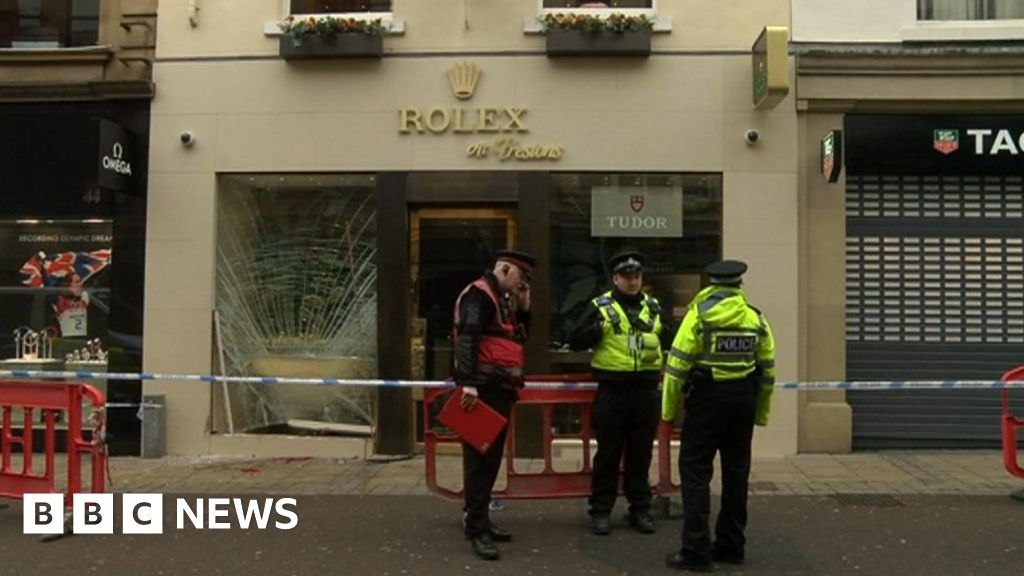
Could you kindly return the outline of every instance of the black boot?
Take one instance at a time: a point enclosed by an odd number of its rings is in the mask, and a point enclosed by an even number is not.
[[[654,521],[649,511],[638,512],[630,513],[629,518],[629,523],[637,532],[645,534],[652,534],[656,532]]]
[[[714,548],[712,552],[712,558],[715,562],[738,565],[744,564],[745,560],[745,553],[741,550],[735,550]]]
[[[610,522],[610,516],[607,514],[596,514],[591,517],[591,532],[596,535],[609,535],[611,531]]]
[[[674,569],[684,571],[707,573],[714,571],[714,567],[710,560],[705,560],[701,561],[686,556],[679,552],[666,557],[666,567]]]
[[[491,523],[489,530],[492,538],[495,542],[509,542],[514,538],[511,532],[503,529]]]
[[[484,533],[471,538],[471,545],[474,552],[479,558],[486,560],[498,560],[500,556],[500,552],[493,539],[489,533]]]

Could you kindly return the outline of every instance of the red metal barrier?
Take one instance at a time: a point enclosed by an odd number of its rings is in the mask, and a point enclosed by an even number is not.
[[[658,469],[658,481],[656,489],[657,494],[664,497],[680,493],[681,485],[672,479],[672,441],[680,438],[680,429],[672,423],[668,423],[662,420],[659,424],[657,439]]]
[[[510,419],[505,451],[505,480],[503,489],[493,491],[493,496],[508,499],[537,499],[576,498],[589,496],[592,468],[590,411],[595,393],[594,388],[528,389],[520,390],[517,406],[528,405],[540,405],[542,417],[542,441],[543,459],[539,470],[523,471],[516,468],[515,458],[515,415]],[[434,428],[432,424],[431,406],[437,398],[450,389],[435,389],[425,390],[423,409],[425,466],[427,487],[432,493],[453,498],[461,498],[462,492],[441,486],[437,478],[437,447],[442,444],[460,445],[459,437]],[[561,471],[554,468],[553,447],[555,440],[578,440],[582,450],[582,464],[577,470]],[[553,412],[555,406],[579,406],[579,432],[554,433]],[[660,492],[663,486],[672,491],[670,447],[662,448],[660,441],[663,434],[668,434],[671,440],[672,430],[662,422],[659,432],[659,479],[654,488]],[[528,376],[529,382],[581,382],[590,380],[590,374]],[[669,471],[667,478],[662,469]]]
[[[82,493],[82,455],[90,457],[91,471],[88,492],[97,493],[104,491],[104,472],[106,468],[106,457],[103,442],[105,424],[104,395],[94,387],[78,383],[31,381],[0,381],[0,410],[2,414],[2,430],[0,434],[0,497],[19,499],[26,493],[51,493],[56,491],[55,459],[56,455],[57,415],[62,412],[67,414],[66,446],[67,460],[67,484],[64,492],[66,505],[70,507],[72,494]],[[40,474],[34,469],[33,416],[36,410],[41,411],[45,427],[41,430],[43,439],[43,469]],[[87,441],[83,435],[82,400],[88,401],[92,405],[91,436]],[[23,416],[21,435],[15,435],[12,423],[12,409],[21,408]],[[21,471],[11,469],[13,446],[20,446],[22,455]]]
[[[1024,419],[1014,417],[1010,407],[1009,396],[1010,389],[1004,387],[1001,391],[1002,412],[1001,417],[1003,454],[1004,465],[1009,472],[1017,477],[1024,478],[1024,469],[1018,463],[1017,434],[1017,428],[1024,428]],[[1002,378],[1003,382],[1024,380],[1024,366],[1019,366],[1003,374]]]

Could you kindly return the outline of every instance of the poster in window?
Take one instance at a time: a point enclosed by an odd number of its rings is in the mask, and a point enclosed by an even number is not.
[[[20,327],[38,331],[49,328],[63,338],[85,338],[105,335],[109,305],[109,272],[112,261],[112,227],[110,221],[47,221],[20,220],[0,222],[0,334],[9,334]],[[0,357],[9,357],[7,339],[0,339]]]

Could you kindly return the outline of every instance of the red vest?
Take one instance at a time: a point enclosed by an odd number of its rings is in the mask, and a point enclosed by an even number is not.
[[[459,312],[461,300],[471,287],[475,287],[483,291],[494,304],[496,312],[484,330],[479,343],[477,363],[479,372],[486,374],[495,373],[508,377],[521,378],[524,361],[524,350],[522,345],[515,340],[515,327],[514,312],[510,318],[503,318],[502,311],[498,296],[483,276],[467,286],[460,294],[455,303],[453,336],[458,339]]]

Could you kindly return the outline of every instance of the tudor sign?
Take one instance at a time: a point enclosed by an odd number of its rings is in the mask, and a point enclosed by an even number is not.
[[[591,235],[595,237],[682,237],[683,195],[681,186],[627,186],[625,187],[593,187],[591,194]]]

